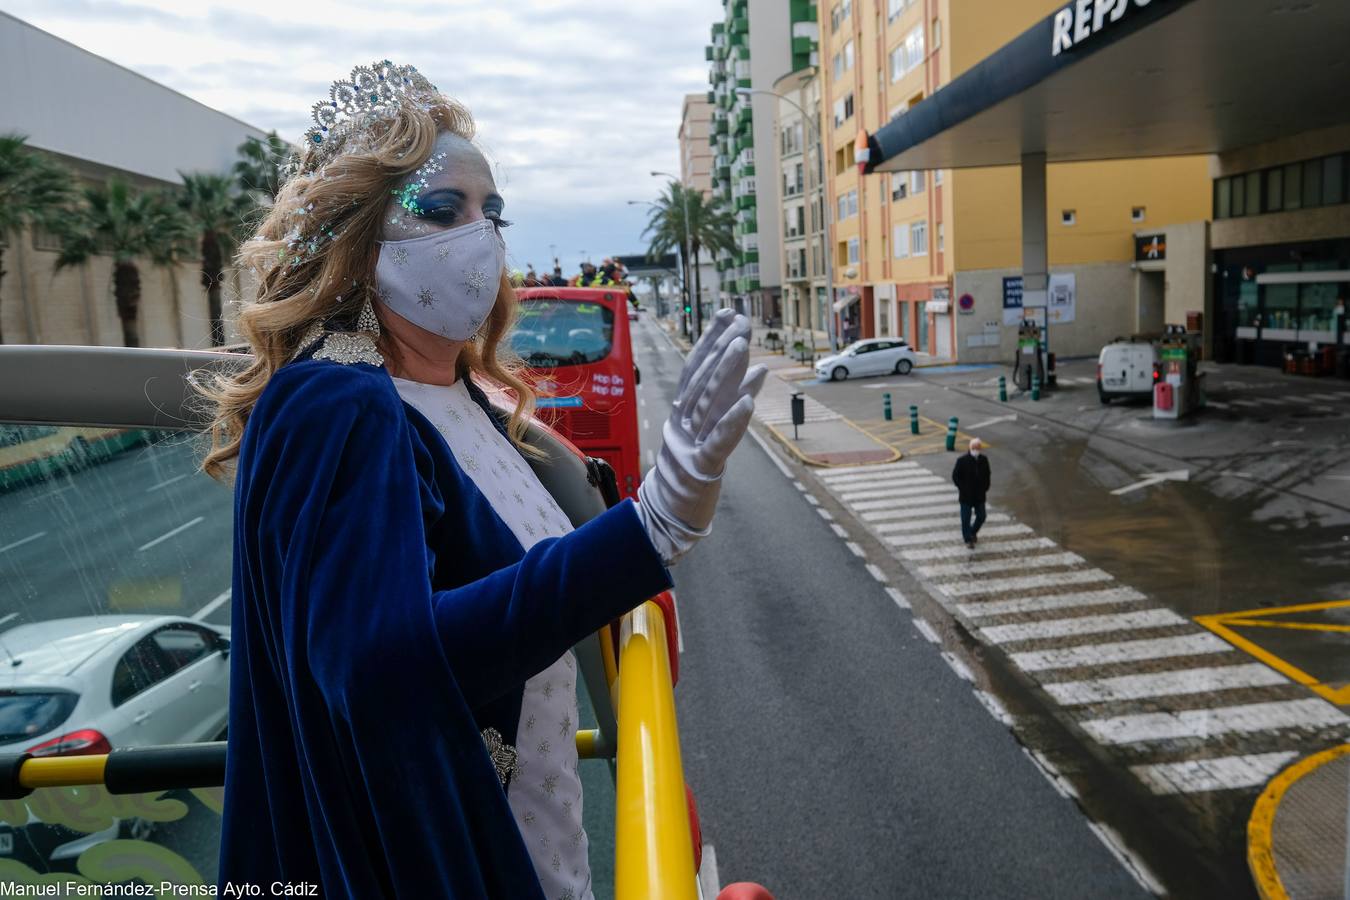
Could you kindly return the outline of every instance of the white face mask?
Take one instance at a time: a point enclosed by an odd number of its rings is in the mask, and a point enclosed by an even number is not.
[[[978,449],[970,449],[969,453],[973,457],[977,458],[981,455],[981,451]]]
[[[381,242],[376,272],[379,299],[389,310],[425,330],[455,341],[468,340],[478,331],[495,304],[501,275],[505,266],[505,244],[492,221],[480,220],[463,226],[412,239]]]

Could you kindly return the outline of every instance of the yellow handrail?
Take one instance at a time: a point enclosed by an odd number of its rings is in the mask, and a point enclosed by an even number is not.
[[[658,605],[648,601],[624,617],[621,628],[617,722],[618,726],[615,893],[617,900],[697,900],[693,850],[663,615]]]

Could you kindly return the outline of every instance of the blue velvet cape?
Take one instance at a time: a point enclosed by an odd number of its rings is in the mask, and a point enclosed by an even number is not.
[[[288,364],[274,375],[249,417],[238,460],[232,605],[231,703],[219,883],[256,883],[266,892],[273,881],[315,883],[325,898],[540,898],[541,889],[479,732],[490,723],[513,739],[523,683],[600,626],[671,585],[669,576],[627,500],[565,537],[542,540],[527,553],[457,463],[432,424],[400,398],[385,369],[307,359]]]

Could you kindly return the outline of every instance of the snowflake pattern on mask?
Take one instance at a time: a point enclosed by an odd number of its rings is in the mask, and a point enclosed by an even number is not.
[[[432,307],[436,301],[436,297],[433,291],[429,288],[423,287],[418,291],[418,301],[421,306],[428,308]]]

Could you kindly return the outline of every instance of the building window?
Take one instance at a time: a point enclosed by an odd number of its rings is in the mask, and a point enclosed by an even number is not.
[[[860,240],[858,237],[848,238],[847,245],[847,264],[858,264],[860,256]]]
[[[1066,226],[1072,226],[1076,224],[1076,210],[1070,209],[1062,210],[1061,217],[1062,224]]]
[[[837,3],[831,10],[831,34],[837,32],[841,22],[841,11],[840,7]]]
[[[890,53],[891,81],[896,81],[921,64],[924,57],[924,29],[921,24],[908,31],[903,41]]]
[[[903,10],[906,4],[904,0],[888,0],[888,21],[893,21]]]
[[[838,196],[838,220],[842,220],[856,216],[858,211],[857,198],[857,189],[845,193]]]
[[[926,187],[926,173],[922,171],[912,171],[912,187],[911,192],[916,195],[925,191]]]
[[[907,197],[909,192],[909,172],[896,172],[891,174],[892,193],[892,199],[896,201],[901,200]]]
[[[854,100],[853,93],[849,92],[843,97],[834,101],[834,123],[835,127],[839,127],[854,115]]]
[[[900,259],[906,258],[909,254],[908,252],[909,244],[907,233],[907,227],[904,225],[897,225],[893,227],[892,239],[893,253],[895,258]]]
[[[1145,221],[1146,208],[1141,206],[1132,207],[1131,214],[1131,222],[1138,223]]]
[[[942,33],[940,19],[934,18],[932,22],[932,47],[935,50],[941,47]]]
[[[841,53],[837,52],[832,56],[832,67],[833,77],[837,79],[841,78],[843,71],[842,57]]]
[[[945,251],[944,228],[944,223],[939,222],[936,226],[936,246],[937,252],[941,253]]]
[[[843,68],[845,72],[851,71],[854,64],[854,47],[853,42],[850,38],[845,44],[843,48]]]
[[[1219,219],[1340,204],[1350,202],[1347,192],[1347,159],[1350,154],[1340,153],[1257,171],[1234,175],[1214,180],[1213,217]]]
[[[926,256],[928,251],[928,237],[926,220],[910,224],[910,252],[912,256]]]
[[[934,171],[934,184],[935,186],[943,184],[943,170],[938,169]]]
[[[801,193],[804,188],[804,168],[802,163],[796,163],[794,167],[795,183],[796,192]]]

